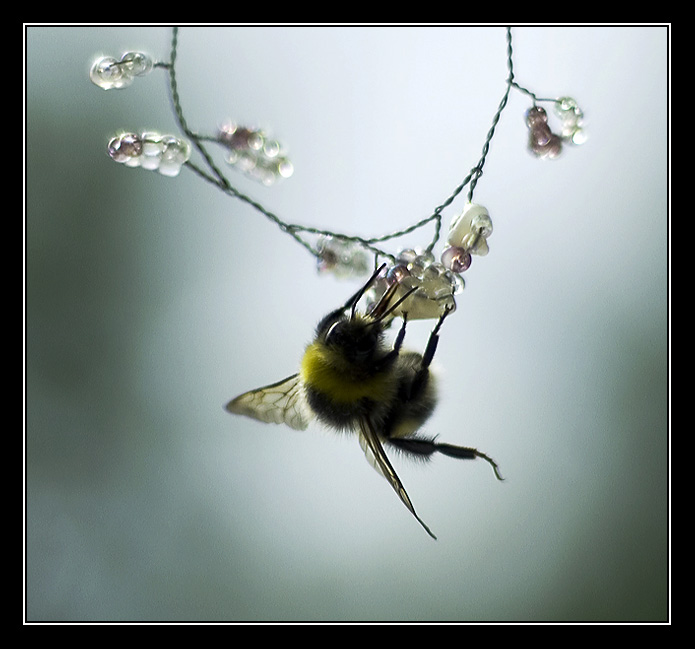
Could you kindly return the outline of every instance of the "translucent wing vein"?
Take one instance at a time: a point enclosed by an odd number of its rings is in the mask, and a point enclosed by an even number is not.
[[[301,430],[306,429],[312,417],[304,396],[303,388],[298,373],[280,381],[245,393],[228,402],[225,407],[228,412],[246,416],[266,423],[285,424],[294,429]]]
[[[360,443],[366,455],[369,462],[384,476],[395,491],[403,503],[430,536],[436,540],[436,537],[429,528],[416,513],[413,505],[404,487],[384,451],[380,441],[371,423],[365,417],[360,420]]]

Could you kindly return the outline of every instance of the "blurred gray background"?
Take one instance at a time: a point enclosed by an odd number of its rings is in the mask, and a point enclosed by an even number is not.
[[[498,460],[506,482],[496,482],[488,464],[438,458],[426,466],[393,460],[419,513],[440,539],[433,542],[366,461],[355,439],[314,428],[302,433],[229,416],[222,407],[231,396],[292,374],[319,318],[345,300],[359,283],[318,276],[312,256],[258,213],[184,170],[176,179],[115,164],[104,152],[109,136],[122,129],[176,132],[163,71],[157,70],[125,90],[105,92],[88,81],[93,57],[136,49],[167,60],[171,30],[166,27],[30,27],[26,33],[26,618],[38,620],[573,621],[589,620],[662,621],[668,617],[668,33],[665,27],[515,27],[515,80],[543,97],[574,96],[585,112],[589,141],[554,160],[536,160],[526,150],[529,98],[514,90],[501,119],[474,199],[488,207],[495,225],[487,258],[475,258],[456,312],[445,324],[436,362],[441,374],[441,404],[425,429],[451,443],[476,446]],[[476,164],[507,77],[504,27],[427,27],[182,27],[178,70],[182,103],[192,128],[209,132],[226,119],[264,126],[287,145],[296,170],[292,178],[268,189],[229,170],[230,181],[287,221],[368,236],[392,232],[431,214]],[[423,349],[431,322],[411,326],[407,344]],[[433,233],[427,228],[394,245],[425,245]],[[463,195],[445,213],[444,226],[466,203]]]

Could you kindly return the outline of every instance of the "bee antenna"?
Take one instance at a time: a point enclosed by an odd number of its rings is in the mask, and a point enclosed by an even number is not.
[[[357,304],[364,294],[369,288],[386,266],[386,262],[378,267],[369,279],[357,293],[346,302],[344,309],[351,308],[351,319],[354,319]]]

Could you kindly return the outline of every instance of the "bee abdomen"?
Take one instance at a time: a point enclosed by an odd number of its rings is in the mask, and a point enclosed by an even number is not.
[[[365,397],[351,401],[340,401],[325,393],[306,385],[305,392],[308,403],[318,419],[326,425],[339,430],[345,430],[354,429],[359,419],[364,416],[373,414],[375,409],[375,402]]]

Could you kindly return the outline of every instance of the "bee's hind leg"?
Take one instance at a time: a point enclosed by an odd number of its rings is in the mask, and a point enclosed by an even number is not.
[[[503,480],[496,462],[490,457],[474,448],[458,446],[444,443],[436,443],[436,451],[448,456],[460,459],[473,459],[480,458],[488,462],[492,467],[496,477],[499,480]]]
[[[503,480],[496,462],[487,455],[474,448],[468,447],[457,446],[445,443],[438,443],[432,439],[417,437],[404,437],[402,438],[389,438],[386,440],[389,444],[406,453],[423,458],[428,458],[437,452],[447,456],[459,459],[474,459],[479,458],[488,462],[491,466],[498,480]]]
[[[490,464],[498,480],[503,480],[496,462],[487,455],[474,448],[458,446],[445,443],[439,443],[432,439],[414,436],[402,437],[396,437],[386,436],[385,441],[392,446],[401,451],[416,457],[427,459],[437,452],[458,459],[471,459],[482,458]],[[439,338],[439,331],[445,318],[454,310],[446,309],[437,322],[430,335],[427,346],[421,360],[420,367],[409,389],[411,399],[423,390],[428,380],[429,374],[429,367],[436,351]],[[395,350],[399,349],[405,330],[405,323],[408,315],[404,313],[404,322],[395,346]]]

